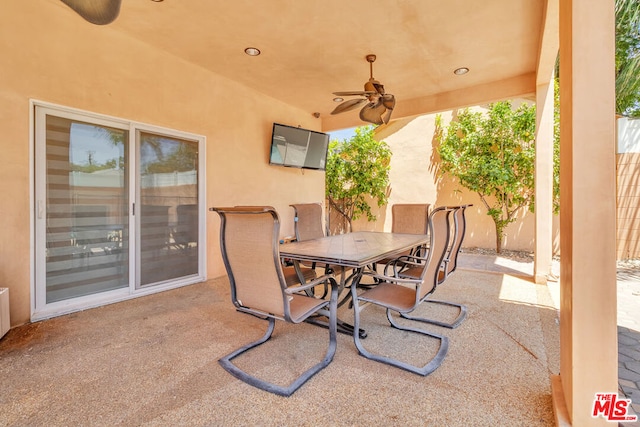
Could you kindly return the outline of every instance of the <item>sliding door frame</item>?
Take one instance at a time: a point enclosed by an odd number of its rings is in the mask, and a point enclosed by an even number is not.
[[[30,193],[31,275],[31,320],[35,321],[155,293],[199,282],[206,280],[206,170],[206,140],[204,136],[95,113],[36,100],[30,100],[30,169],[31,189]],[[47,114],[120,129],[127,131],[129,140],[128,155],[129,162],[128,173],[129,184],[128,193],[129,230],[128,241],[129,249],[128,258],[129,266],[127,287],[46,304],[46,259],[45,255],[46,239],[46,207],[44,199],[46,192],[46,151],[42,145],[46,145],[46,134],[45,123],[40,122]],[[140,131],[198,142],[197,192],[198,202],[198,273],[151,286],[138,286],[138,229],[139,223],[134,211],[134,205],[139,199],[139,163],[136,136]]]

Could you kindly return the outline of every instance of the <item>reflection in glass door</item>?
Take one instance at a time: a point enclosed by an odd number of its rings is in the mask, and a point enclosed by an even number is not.
[[[37,319],[126,299],[205,280],[205,245],[200,244],[205,233],[202,202],[204,195],[202,158],[205,147],[205,137],[34,102],[35,145],[34,154],[35,185],[34,198],[34,261],[33,318]]]
[[[44,160],[44,194],[39,194],[37,207],[41,234],[45,235],[44,257],[45,271],[45,299],[47,304],[125,287],[129,284],[128,239],[129,234],[127,160],[128,130],[87,123],[69,118],[40,114],[45,122]]]
[[[179,138],[139,131],[137,135],[138,147],[139,176],[137,225],[139,229],[138,276],[137,282],[140,287],[198,274],[199,246],[198,192],[198,141]]]

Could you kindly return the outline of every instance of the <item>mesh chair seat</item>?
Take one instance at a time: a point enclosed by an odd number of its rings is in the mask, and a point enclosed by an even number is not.
[[[299,323],[307,319],[311,315],[315,313],[320,309],[329,305],[329,301],[327,301],[299,294],[290,295],[290,321],[293,323]]]
[[[382,282],[369,290],[358,298],[362,301],[375,303],[377,301],[385,301],[386,307],[397,312],[406,312],[414,309],[416,304],[416,294],[415,290],[405,286],[387,282]]]

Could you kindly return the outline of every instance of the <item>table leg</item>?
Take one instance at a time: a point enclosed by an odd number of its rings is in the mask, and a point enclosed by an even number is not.
[[[358,270],[353,274],[348,277],[346,275],[346,269],[342,268],[340,272],[339,289],[340,293],[345,287],[347,279],[351,279],[351,283],[362,271]],[[352,336],[354,329],[353,325],[339,319],[337,319],[337,328],[338,332]],[[315,316],[312,316],[306,319],[305,322],[323,327],[328,328],[328,319],[324,316],[319,315]],[[303,274],[298,260],[294,260],[293,262],[295,270],[301,283],[305,282]],[[362,339],[366,338],[367,334],[365,330],[361,329],[360,328],[359,333],[360,338]],[[339,307],[350,298],[350,292],[348,292],[344,299],[340,302]],[[305,290],[306,294],[311,297],[315,297],[313,290]]]
[[[353,325],[339,319],[337,319],[337,328],[338,332],[348,335],[353,336],[354,329]],[[326,328],[328,328],[328,320],[323,316],[313,316],[306,319],[305,322],[307,323]],[[358,336],[362,339],[367,338],[367,334],[364,329],[360,328]]]

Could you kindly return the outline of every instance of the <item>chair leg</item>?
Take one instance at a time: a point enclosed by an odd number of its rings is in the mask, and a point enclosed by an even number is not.
[[[445,305],[459,308],[459,313],[455,320],[449,323],[427,318],[415,317],[408,314],[403,313],[399,314],[404,318],[415,321],[432,324],[452,329],[456,328],[466,319],[467,315],[467,309],[465,305],[460,304],[446,301],[438,300],[426,299],[421,304],[427,303],[431,303]]]
[[[391,325],[397,329],[416,333],[440,340],[440,346],[437,353],[428,363],[421,367],[415,366],[399,360],[376,354],[370,352],[364,348],[357,333],[353,334],[355,345],[361,355],[366,358],[393,366],[424,376],[428,375],[437,369],[442,363],[448,351],[448,337],[431,333],[425,330],[403,326],[394,321],[391,315],[391,310],[387,308],[387,317]],[[352,292],[354,307],[354,330],[358,330],[360,321],[360,312],[364,307],[360,307],[357,297],[357,293],[354,286]]]
[[[235,377],[244,382],[255,387],[278,395],[287,397],[291,395],[314,375],[327,366],[332,360],[336,351],[337,343],[336,334],[337,336],[337,287],[332,287],[331,298],[328,315],[329,319],[329,344],[327,352],[322,361],[310,368],[301,375],[288,386],[280,386],[260,379],[240,369],[232,363],[232,359],[266,342],[272,335],[275,325],[275,318],[268,318],[269,324],[267,330],[263,337],[256,341],[246,345],[219,359],[220,365],[228,372]]]

